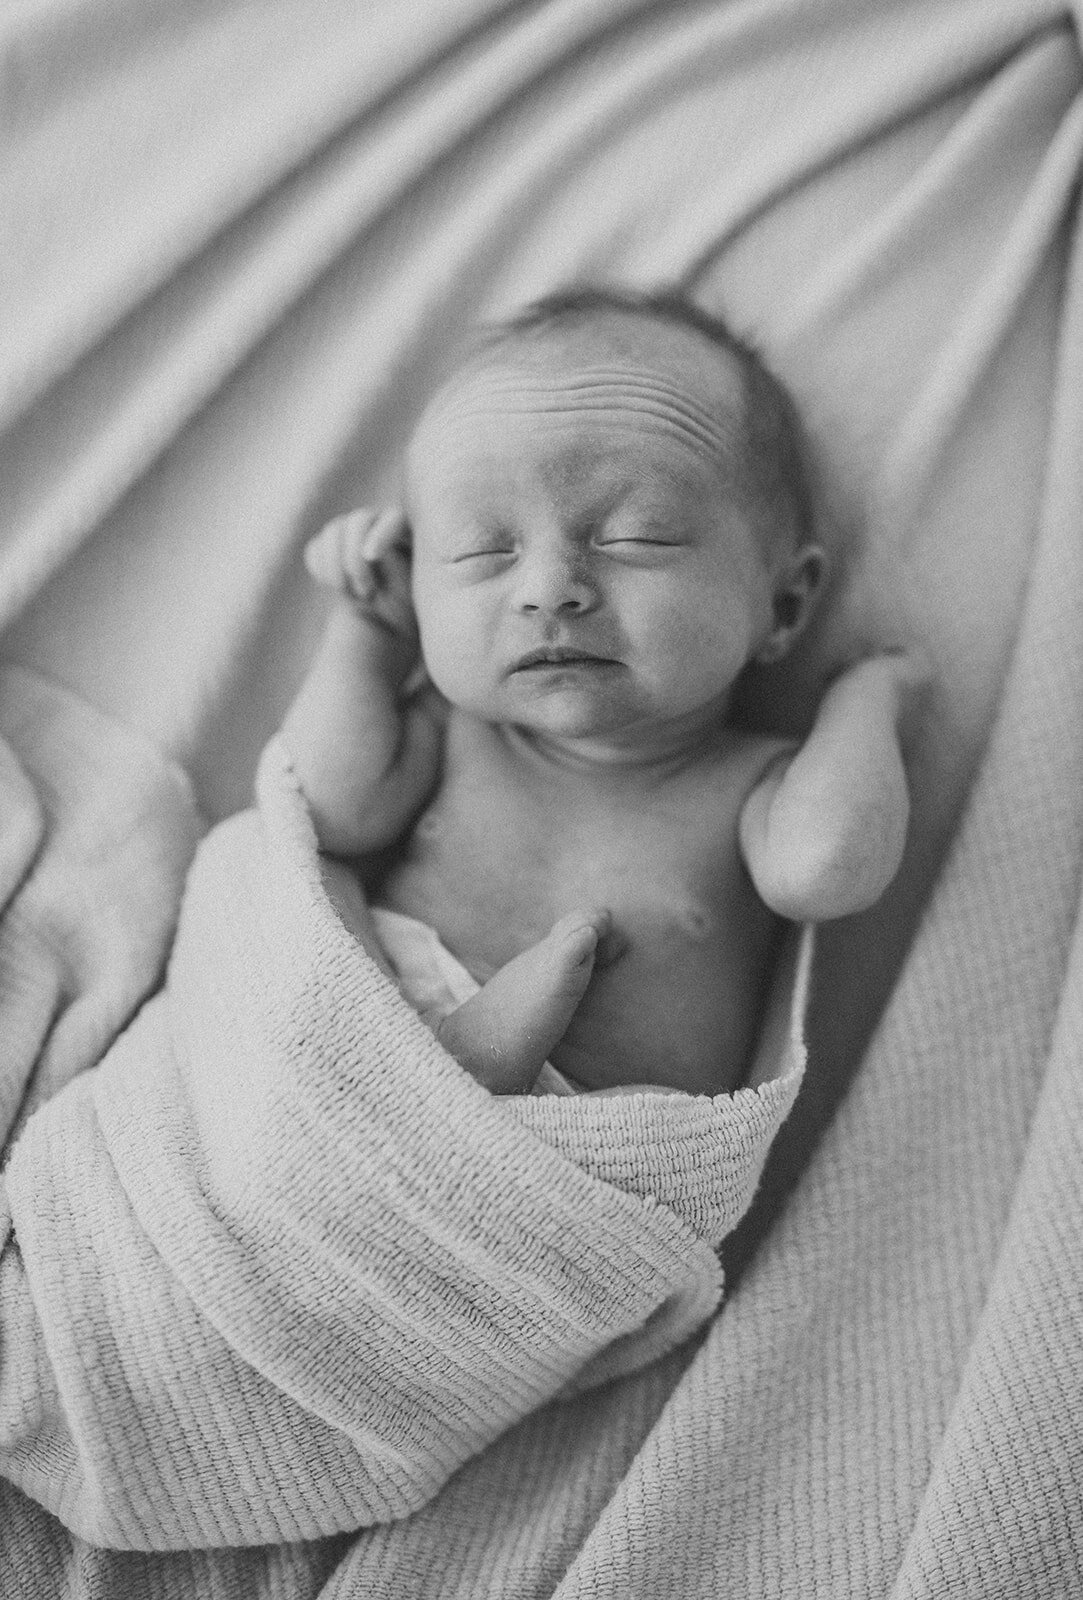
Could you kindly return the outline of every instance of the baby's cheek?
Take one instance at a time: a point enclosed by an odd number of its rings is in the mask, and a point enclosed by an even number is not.
[[[450,704],[467,710],[484,711],[492,677],[483,635],[469,609],[446,603],[422,608],[418,615],[422,654],[430,680]]]
[[[696,668],[701,658],[711,653],[711,640],[696,615],[695,598],[681,594],[665,605],[658,603],[644,620],[643,635],[651,652],[659,664],[671,671],[688,671]]]
[[[657,617],[652,640],[654,666],[659,676],[692,703],[707,699],[728,688],[747,660],[747,641],[744,633],[715,615],[704,615],[699,607],[686,597],[684,603],[669,607]]]
[[[429,676],[438,690],[454,703],[456,699],[465,662],[462,632],[454,627],[453,619],[448,616],[446,607],[426,605],[423,598],[416,606],[422,656]]]

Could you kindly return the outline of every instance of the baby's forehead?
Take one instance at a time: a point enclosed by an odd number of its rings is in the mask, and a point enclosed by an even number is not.
[[[545,385],[578,387],[605,380],[658,385],[662,391],[681,396],[724,421],[743,410],[743,377],[739,361],[731,351],[709,341],[702,333],[659,316],[605,309],[595,311],[568,324],[559,322],[538,327],[496,329],[465,356],[436,398],[492,386],[495,391],[526,380],[541,390]]]
[[[485,449],[486,440],[525,438],[552,444],[554,451],[574,457],[576,436],[586,441],[603,428],[619,443],[623,432],[632,450],[631,465],[648,465],[653,445],[666,436],[685,445],[715,469],[735,470],[744,447],[744,378],[737,360],[692,330],[662,324],[660,319],[601,313],[570,328],[511,330],[486,339],[464,359],[431,399],[414,432],[409,454],[414,460]]]

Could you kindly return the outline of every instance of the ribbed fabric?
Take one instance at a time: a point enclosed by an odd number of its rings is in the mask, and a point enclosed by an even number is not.
[[[834,579],[814,631],[747,707],[771,728],[804,726],[819,682],[874,642],[919,642],[938,681],[912,732],[913,834],[899,882],[869,914],[818,931],[806,1078],[729,1253],[746,1265],[707,1328],[640,1370],[541,1406],[460,1467],[420,1509],[398,1521],[296,1543],[297,1513],[346,1519],[375,1487],[355,1481],[363,1382],[334,1385],[335,1359],[299,1377],[329,1389],[323,1433],[297,1394],[269,1432],[264,1357],[291,1380],[306,1363],[292,1348],[233,1357],[224,1318],[245,1286],[178,1245],[151,1191],[139,1202],[187,1276],[175,1277],[148,1236],[134,1304],[111,1270],[143,1226],[103,1149],[105,1114],[127,1161],[142,1136],[105,1092],[136,1064],[69,1092],[72,1138],[40,1134],[61,1196],[82,1182],[115,1198],[86,1231],[74,1281],[92,1310],[68,1340],[45,1341],[38,1303],[67,1318],[60,1243],[24,1260],[18,1239],[0,1257],[0,1441],[49,1504],[145,1530],[166,1492],[208,1538],[266,1517],[270,1545],[168,1553],[114,1552],[90,1545],[0,1476],[0,1596],[79,1600],[719,1600],[1073,1596],[1081,1593],[1080,1018],[1083,457],[1080,6],[1067,0],[443,0],[418,8],[387,0],[216,0],[172,8],[125,0],[9,5],[3,19],[4,362],[0,366],[0,595],[5,655],[51,673],[116,721],[63,713],[19,683],[0,727],[11,757],[0,766],[0,1111],[7,1122],[97,1061],[160,974],[198,824],[179,769],[117,725],[138,729],[186,767],[209,815],[249,807],[256,757],[277,725],[322,620],[297,555],[324,515],[394,495],[410,422],[475,321],[576,278],[681,284],[757,339],[800,401],[827,496]],[[164,1137],[161,1183],[205,1225],[221,1183],[223,1236],[258,1244],[262,1218],[230,1159],[229,1105],[213,1128],[166,1095],[179,1064],[146,1103]],[[572,1188],[638,1216],[619,1139],[607,1173],[514,1117],[499,1138],[576,1174]],[[132,1470],[117,1469],[133,1410],[122,1330],[160,1328]],[[326,1175],[293,1219],[318,1274],[347,1253],[313,1218],[347,1179]],[[380,1060],[421,1038],[379,991]],[[191,1339],[195,1289],[224,1315],[216,1344]],[[319,1286],[284,1298],[291,1329],[319,1327]],[[185,1434],[194,1389],[206,1385],[205,1437]],[[480,1159],[471,1119],[448,1128],[457,1152]],[[368,1440],[388,1484],[400,1439]],[[298,1414],[315,1430],[300,1454],[282,1444]],[[241,1112],[266,1131],[282,1090]],[[171,1042],[166,1004],[138,1025]],[[43,1239],[65,1211],[33,1204]],[[421,1490],[405,1444],[402,1494]],[[191,1168],[205,1135],[215,1164]]]
[[[775,1130],[795,1097],[805,1063],[799,1028],[807,985],[808,939],[780,997],[790,1019],[775,1081],[732,1097],[636,1096],[554,1101],[561,1114],[531,1113],[532,1101],[492,1098],[453,1062],[339,920],[322,889],[314,831],[283,746],[274,739],[261,762],[257,809],[220,824],[201,845],[188,880],[165,984],[103,1059],[33,1117],[13,1150],[5,1185],[50,1372],[49,1422],[16,1435],[4,1458],[6,1473],[88,1540],[137,1549],[256,1544],[315,1536],[402,1517],[429,1501],[453,1471],[519,1420],[555,1397],[634,1370],[689,1338],[717,1308],[722,1278],[713,1248],[744,1214]],[[5,1407],[33,1419],[38,1369],[5,1369]],[[249,1423],[236,1427],[238,1391]]]

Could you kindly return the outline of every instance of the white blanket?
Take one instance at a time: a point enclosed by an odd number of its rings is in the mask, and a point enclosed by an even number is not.
[[[1083,964],[1076,937],[1083,844],[1083,458],[1080,6],[1072,0],[607,0],[267,1],[21,0],[4,8],[0,204],[7,250],[0,280],[0,603],[5,658],[41,669],[116,721],[54,714],[55,699],[12,677],[3,688],[0,857],[0,1106],[7,1122],[98,1059],[160,973],[198,823],[186,775],[208,818],[249,806],[257,755],[280,720],[322,618],[297,557],[325,514],[392,496],[409,423],[474,320],[574,278],[681,284],[759,339],[806,414],[828,498],[835,578],[818,626],[786,672],[749,687],[748,712],[764,728],[800,731],[826,675],[873,643],[922,644],[938,683],[908,748],[915,821],[901,876],[879,908],[819,932],[806,1079],[744,1223],[724,1244],[728,1299],[701,1339],[576,1400],[541,1406],[469,1461],[409,1519],[307,1543],[150,1556],[89,1549],[39,1503],[62,1500],[72,1460],[59,1443],[37,1501],[0,1478],[0,1591],[43,1596],[592,1596],[1042,1596],[1080,1593],[1081,1061]],[[3,1383],[63,1416],[17,1240],[0,1260]],[[264,1479],[231,1494],[231,1517],[259,1516]],[[311,1506],[341,1502],[316,1463],[302,1493]],[[24,1408],[0,1417],[9,1445],[30,1427]],[[238,1387],[227,1426],[242,1432],[250,1391]],[[193,1381],[177,1343],[177,1384]]]
[[[746,1210],[773,1136],[796,1095],[805,1063],[801,1031],[811,938],[785,963],[765,1039],[775,1071],[761,1089],[720,1096],[493,1098],[454,1063],[340,921],[322,886],[314,831],[282,744],[272,740],[261,763],[257,809],[220,824],[202,843],[188,880],[165,982],[94,1070],[81,1075],[30,1120],[5,1173],[19,1261],[9,1260],[2,1323],[38,1345],[0,1371],[3,1410],[18,1419],[1,1459],[7,1475],[89,1540],[122,1547],[160,1549],[305,1538],[401,1517],[426,1504],[454,1470],[543,1403],[638,1369],[694,1334],[717,1307],[722,1280],[715,1249]],[[39,1372],[53,1375],[43,1406]]]

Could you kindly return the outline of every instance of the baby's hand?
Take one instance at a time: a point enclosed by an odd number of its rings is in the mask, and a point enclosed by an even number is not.
[[[447,1050],[481,1084],[496,1094],[527,1093],[538,1077],[547,1056],[560,1041],[589,985],[600,943],[611,935],[612,919],[608,908],[581,908],[562,917],[545,937],[502,966],[473,996],[448,1015],[436,1019],[426,1018]]]
[[[396,637],[416,645],[416,623],[410,594],[409,531],[403,511],[393,507],[377,512],[363,507],[332,519],[306,546],[303,557],[308,571],[319,584],[341,596],[355,612]]]

